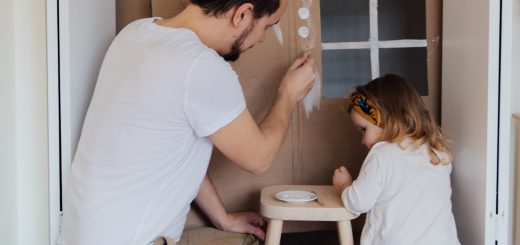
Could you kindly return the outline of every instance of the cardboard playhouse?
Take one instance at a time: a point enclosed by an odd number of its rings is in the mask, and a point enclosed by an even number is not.
[[[260,190],[266,186],[278,184],[297,184],[330,185],[333,169],[345,164],[355,178],[368,151],[361,144],[360,135],[350,121],[344,98],[355,85],[365,83],[379,74],[397,73],[412,79],[438,122],[440,113],[440,73],[442,0],[385,0],[349,1],[289,0],[287,10],[280,22],[281,40],[274,31],[269,31],[264,42],[242,54],[239,60],[232,64],[240,79],[248,107],[256,121],[260,121],[266,114],[275,98],[278,85],[288,66],[306,50],[311,50],[321,72],[322,95],[319,108],[308,115],[301,105],[293,113],[291,125],[284,144],[269,170],[259,175],[254,175],[238,168],[216,149],[212,155],[208,173],[225,207],[229,212],[244,211],[258,211],[260,200]],[[168,18],[180,12],[189,0],[117,0],[117,31],[133,20],[154,16]],[[316,230],[335,229],[335,224],[323,222],[286,222],[284,226],[284,232],[300,232]],[[209,222],[194,208],[189,214],[186,230],[210,226]],[[363,216],[353,221],[354,233],[359,232],[363,224]],[[373,17],[379,18],[374,27]],[[300,8],[311,10],[307,13]]]

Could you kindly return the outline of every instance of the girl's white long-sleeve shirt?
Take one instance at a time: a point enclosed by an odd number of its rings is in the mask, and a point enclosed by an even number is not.
[[[451,165],[433,165],[430,161],[427,144],[417,148],[410,146],[401,147],[397,144],[385,142],[380,142],[373,146],[364,162],[359,175],[352,185],[346,188],[342,195],[343,203],[347,210],[355,214],[367,213],[366,219],[361,238],[361,244],[374,245],[437,245],[441,244],[445,245],[460,244],[458,240],[451,202],[451,186],[450,181]]]

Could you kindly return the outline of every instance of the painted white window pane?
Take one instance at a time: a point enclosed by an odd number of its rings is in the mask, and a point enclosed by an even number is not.
[[[362,49],[358,50],[324,50],[322,54],[323,65],[323,96],[331,98],[339,98],[346,97],[358,85],[366,83],[371,80],[370,61],[370,50],[366,49]]]
[[[427,55],[426,48],[392,48],[390,49],[380,49],[380,69],[381,75],[392,73],[400,75],[406,78],[409,82],[413,84],[420,94],[424,96],[428,95],[427,68]]]
[[[321,28],[322,42],[340,42],[367,41],[369,38],[369,4],[367,0],[353,0],[348,1],[342,0],[327,0],[320,2]]]
[[[425,0],[378,0],[378,10],[379,40],[412,39],[426,39],[426,14]]]

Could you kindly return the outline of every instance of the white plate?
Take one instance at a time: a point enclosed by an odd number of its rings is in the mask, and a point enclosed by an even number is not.
[[[297,190],[289,190],[285,191],[282,191],[275,194],[275,198],[279,200],[291,203],[299,203],[312,201],[316,199],[317,199],[317,195],[315,193],[307,191]]]

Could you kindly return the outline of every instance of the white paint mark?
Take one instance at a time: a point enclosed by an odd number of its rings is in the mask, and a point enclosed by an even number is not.
[[[382,48],[405,48],[422,47],[426,47],[427,45],[427,41],[425,40],[411,40],[407,39],[409,40],[401,40],[383,41],[379,41],[379,47]]]
[[[305,38],[304,42],[302,44],[302,48],[304,52],[310,52],[313,50],[316,40],[316,31],[313,25],[310,11],[312,4],[312,0],[303,0],[303,7],[298,9],[298,14],[302,20],[306,20],[306,26],[303,26],[298,29],[298,33],[300,37]],[[313,87],[305,97],[302,102],[305,110],[308,119],[310,115],[314,108],[319,109],[320,105],[322,85],[321,76],[320,78],[320,73],[316,68],[316,79]]]
[[[366,49],[370,48],[370,42],[337,42],[335,43],[322,43],[322,49],[325,50],[333,50],[352,49]]]
[[[309,28],[305,26],[303,26],[299,28],[298,31],[299,36],[303,38],[307,38],[309,36],[310,32]]]
[[[418,40],[404,39],[402,40],[381,41],[375,42],[368,41],[362,42],[346,42],[326,43],[322,43],[322,50],[332,50],[353,49],[371,49],[371,43],[376,43],[377,48],[402,48],[423,47],[427,47],[427,40]]]
[[[284,39],[283,38],[283,33],[279,24],[278,22],[277,24],[273,25],[273,29],[275,33],[275,35],[277,39],[280,44],[281,45],[283,46]]]
[[[370,0],[369,4],[370,32],[369,42],[370,42],[371,69],[372,80],[379,77],[379,52],[378,41],[379,43],[378,36],[378,9],[377,11],[378,5],[378,0]]]
[[[298,13],[299,17],[303,20],[307,20],[309,18],[310,14],[310,13],[309,9],[305,7],[302,7],[298,9]]]
[[[322,84],[319,72],[317,70],[315,74],[316,78],[315,83],[313,87],[305,97],[303,100],[303,105],[306,113],[306,117],[309,118],[310,114],[313,110],[315,108],[319,110],[320,109],[320,105],[321,93]]]

